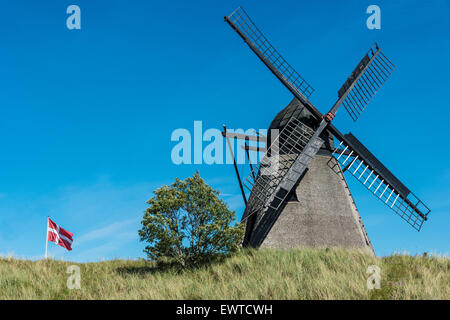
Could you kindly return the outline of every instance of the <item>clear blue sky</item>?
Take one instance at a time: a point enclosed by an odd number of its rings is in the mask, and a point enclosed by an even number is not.
[[[198,170],[208,183],[221,190],[223,198],[241,217],[243,206],[232,165],[174,165],[171,161],[171,132],[179,127],[193,130],[193,120],[202,120],[204,129],[220,128],[224,122],[231,128],[266,128],[277,112],[291,100],[291,95],[257,59],[222,19],[241,4],[280,52],[316,89],[310,100],[324,113],[336,99],[338,89],[374,41],[378,42],[387,56],[397,65],[397,69],[355,125],[342,110],[336,118],[336,126],[344,132],[352,131],[377,157],[432,209],[429,220],[419,234],[350,177],[350,187],[377,254],[387,255],[397,251],[449,253],[450,193],[450,134],[448,128],[450,117],[448,97],[450,85],[450,4],[449,0],[421,1],[129,1],[122,0],[27,1],[2,1],[0,12],[0,109],[1,163],[0,178],[0,254],[28,258],[41,258],[44,252],[46,215],[50,215],[56,223],[74,233],[74,250],[69,253],[51,244],[48,252],[57,258],[78,261],[144,257],[137,233],[140,220],[154,189],[162,184],[170,184],[176,177],[185,178]],[[67,30],[66,25],[66,7],[71,4],[80,5],[82,15],[81,30]],[[366,9],[371,3],[381,6],[382,30],[366,29]]]

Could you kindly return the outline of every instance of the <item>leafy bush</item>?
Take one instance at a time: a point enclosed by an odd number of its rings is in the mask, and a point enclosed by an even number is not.
[[[243,234],[243,226],[239,224],[231,225],[235,218],[235,212],[229,210],[223,200],[219,199],[219,192],[208,186],[197,171],[194,176],[183,180],[177,178],[175,182],[169,186],[163,186],[154,191],[155,196],[147,202],[150,206],[146,211],[142,221],[142,228],[139,232],[141,240],[148,243],[144,251],[150,259],[159,262],[168,260],[183,268],[188,267],[194,267],[209,261],[219,256],[235,251],[240,245]]]

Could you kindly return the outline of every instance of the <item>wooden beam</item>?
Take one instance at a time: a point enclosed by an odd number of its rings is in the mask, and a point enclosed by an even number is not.
[[[263,136],[249,135],[237,133],[233,133],[225,131],[226,132],[222,132],[222,135],[225,137],[235,139],[243,140],[254,141],[267,142],[267,138]]]
[[[240,147],[246,150],[261,152],[264,152],[264,154],[267,150],[267,148],[263,147],[258,147],[245,145],[245,146],[243,145]]]

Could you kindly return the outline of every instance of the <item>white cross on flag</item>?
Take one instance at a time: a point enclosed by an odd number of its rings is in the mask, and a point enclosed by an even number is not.
[[[70,232],[60,227],[49,218],[48,217],[47,234],[47,240],[53,242],[54,242],[60,246],[61,246],[70,251],[72,250],[71,246],[73,241],[73,234]]]

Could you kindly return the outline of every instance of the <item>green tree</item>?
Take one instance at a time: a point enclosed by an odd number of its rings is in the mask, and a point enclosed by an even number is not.
[[[242,224],[231,225],[235,218],[235,212],[228,209],[224,201],[218,198],[219,193],[206,184],[197,171],[194,176],[183,180],[177,178],[175,182],[169,186],[163,186],[154,191],[155,196],[146,202],[150,205],[145,212],[142,222],[142,228],[139,232],[140,240],[148,243],[144,251],[154,261],[170,260],[183,268],[197,266],[219,256],[230,253],[238,249],[242,240],[243,232]]]

